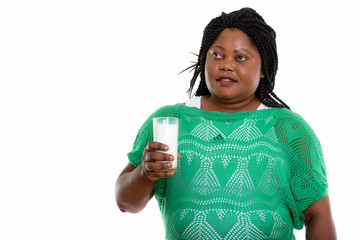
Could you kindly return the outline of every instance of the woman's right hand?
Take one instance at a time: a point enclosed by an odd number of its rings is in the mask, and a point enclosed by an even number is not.
[[[174,160],[174,156],[169,154],[157,151],[167,151],[169,147],[167,145],[157,142],[152,141],[148,143],[145,147],[143,154],[142,160],[143,170],[145,174],[150,180],[155,181],[161,178],[165,178],[170,177],[174,175],[174,171],[169,170],[172,166],[172,161]]]

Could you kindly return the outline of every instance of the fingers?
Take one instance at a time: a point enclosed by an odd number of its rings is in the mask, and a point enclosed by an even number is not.
[[[143,160],[143,169],[148,177],[152,180],[157,180],[161,178],[169,177],[174,175],[174,172],[170,170],[172,167],[171,161],[175,160],[173,155],[158,151],[168,151],[168,146],[164,144],[157,142],[149,142],[146,146],[144,150],[143,157],[142,162]]]
[[[171,169],[172,165],[172,163],[167,161],[163,162],[159,161],[155,161],[151,162],[149,161],[147,162],[143,162],[143,168],[148,178],[154,181],[159,180],[157,179],[163,178],[170,177],[174,175],[174,173]]]
[[[150,152],[159,151],[159,150],[162,151],[166,151],[170,148],[168,146],[159,142],[155,142],[154,141],[150,142],[146,145],[145,150],[146,151]]]
[[[174,160],[174,156],[172,155],[160,152],[146,152],[143,157],[143,162],[161,161],[172,161]]]
[[[144,166],[145,170],[150,171],[158,171],[170,169],[172,167],[172,163],[170,162],[148,162],[144,163]]]
[[[158,180],[158,179],[170,177],[174,175],[174,171],[170,170],[154,171],[146,171],[145,169],[145,174],[146,174],[148,178],[154,181]]]

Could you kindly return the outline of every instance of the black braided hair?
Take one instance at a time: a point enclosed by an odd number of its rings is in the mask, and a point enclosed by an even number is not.
[[[273,91],[275,84],[275,78],[278,67],[278,61],[276,41],[276,33],[253,8],[243,8],[241,9],[227,14],[223,12],[220,16],[211,20],[204,30],[203,35],[202,42],[199,53],[197,62],[184,70],[185,71],[191,69],[194,73],[190,83],[190,87],[188,91],[189,96],[191,96],[193,88],[199,75],[200,75],[200,82],[198,88],[195,93],[196,96],[211,95],[205,83],[205,67],[206,57],[208,50],[218,35],[226,28],[236,28],[241,30],[249,36],[255,44],[260,54],[262,62],[262,69],[265,77],[260,79],[260,82],[255,94],[263,104],[269,107],[284,107],[290,109]]]

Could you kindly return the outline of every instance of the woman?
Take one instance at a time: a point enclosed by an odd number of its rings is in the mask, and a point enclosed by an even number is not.
[[[306,122],[273,93],[275,76],[277,71],[277,56],[274,30],[269,26],[257,12],[248,7],[240,10],[212,19],[205,29],[197,63],[190,67],[195,71],[188,91],[191,93],[199,75],[201,80],[195,95],[186,102],[160,108],[147,119],[139,131],[132,150],[128,155],[130,162],[121,173],[116,184],[116,195],[117,203],[121,211],[137,213],[142,210],[150,199],[155,195],[162,213],[167,239],[294,239],[293,228],[301,229],[305,222],[307,239],[336,239],[335,229],[331,214],[325,168],[321,147],[315,134]],[[158,171],[169,169],[175,157],[156,151],[168,149],[166,145],[152,141],[152,118],[161,116],[179,117],[178,171]]]

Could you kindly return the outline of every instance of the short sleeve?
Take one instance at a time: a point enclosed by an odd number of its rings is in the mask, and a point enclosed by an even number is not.
[[[142,162],[142,155],[145,147],[153,138],[153,134],[151,117],[149,117],[143,124],[139,130],[134,141],[132,149],[127,155],[130,163],[134,165],[135,167],[139,166]]]
[[[311,128],[300,116],[295,115],[294,117],[282,121],[279,125],[278,133],[280,133],[281,140],[285,145],[284,149],[290,162],[290,174],[288,203],[294,219],[294,227],[298,229],[302,229],[305,218],[304,214],[302,212],[306,209],[313,203],[326,195],[328,191],[327,174],[322,149],[319,141],[313,130]]]

